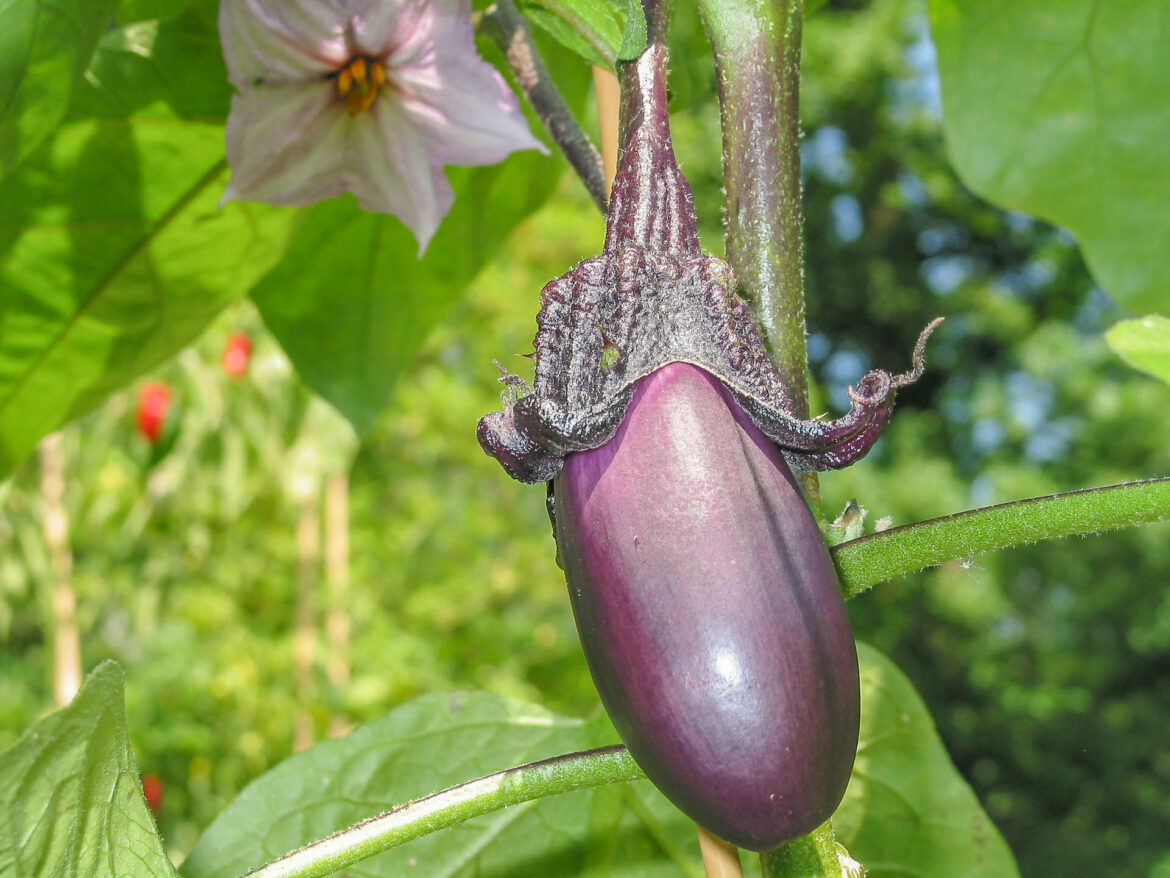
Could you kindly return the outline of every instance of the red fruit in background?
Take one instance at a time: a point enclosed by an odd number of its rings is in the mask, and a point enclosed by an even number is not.
[[[241,379],[246,375],[253,349],[253,344],[249,335],[242,332],[236,332],[229,336],[222,355],[221,362],[223,370],[230,378]]]
[[[145,774],[142,779],[143,792],[148,806],[156,817],[160,816],[162,810],[164,790],[163,780],[155,774]]]
[[[163,431],[172,400],[172,390],[165,382],[149,382],[142,387],[139,393],[139,402],[136,419],[136,425],[139,433],[153,445],[157,443]]]

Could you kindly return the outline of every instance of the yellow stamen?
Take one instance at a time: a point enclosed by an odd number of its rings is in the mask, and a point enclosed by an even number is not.
[[[348,68],[352,74],[355,81],[364,85],[367,80],[367,63],[365,58],[359,56],[352,61]]]
[[[337,86],[339,95],[344,98],[347,113],[352,117],[358,115],[372,106],[377,96],[379,88],[387,83],[388,79],[384,65],[377,61],[370,61],[361,56],[352,59],[347,66],[340,70],[337,75]]]
[[[376,89],[370,89],[363,93],[356,91],[352,92],[346,99],[346,112],[352,117],[356,116],[368,109],[373,103],[377,95]]]

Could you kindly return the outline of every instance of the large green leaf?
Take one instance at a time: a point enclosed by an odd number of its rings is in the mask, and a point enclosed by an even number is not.
[[[273,226],[286,220],[259,206],[216,207],[226,181],[221,126],[161,119],[81,121],[63,126],[48,147],[35,154],[0,186],[0,213],[9,223],[0,232],[0,472],[2,478],[47,433],[97,404],[102,398],[191,342],[224,305],[240,296],[275,258]]]
[[[116,12],[116,19],[120,25],[140,21],[170,18],[180,13],[190,5],[193,0],[119,0]]]
[[[89,60],[114,5],[113,0],[9,0],[0,3],[0,179],[12,170],[65,118],[75,85]]]
[[[217,4],[211,0],[165,0],[142,0],[141,4],[122,5],[118,12],[133,17],[149,12],[168,14],[165,20],[132,21],[103,35],[86,75],[90,87],[79,90],[71,113],[73,117],[129,118],[157,104],[184,119],[208,122],[222,122],[228,114],[232,92],[220,44],[217,22]]]
[[[1105,335],[1107,343],[1120,357],[1132,366],[1170,383],[1170,318],[1158,315],[1148,315],[1142,318],[1120,321],[1109,329]]]
[[[557,173],[548,158],[534,155],[515,155],[501,165],[472,169],[447,169],[457,194],[454,207],[444,220],[422,261],[417,257],[418,241],[396,217],[363,212],[351,198],[329,200],[308,209],[281,262],[253,289],[252,295],[265,321],[307,383],[343,413],[359,433],[367,431],[389,403],[395,383],[434,326],[463,294],[466,286],[519,220],[546,198]]]
[[[248,787],[208,830],[180,871],[188,878],[227,878],[394,805],[516,764],[611,743],[617,738],[604,718],[587,722],[555,715],[540,708],[484,694],[421,697],[339,741],[327,742],[287,761]],[[947,756],[922,703],[905,677],[874,649],[861,646],[862,726],[857,767],[835,824],[853,856],[870,868],[872,878],[985,878],[1010,878],[1018,873],[1010,852]],[[497,812],[391,850],[350,870],[358,876],[398,876],[419,865],[427,876],[589,875],[644,876],[689,874],[699,868],[693,828],[644,780],[627,787],[577,791]]]
[[[292,213],[261,205],[216,206],[226,182],[222,123],[191,117],[217,118],[227,106],[217,42],[207,40],[207,22],[190,12],[160,25],[133,25],[105,36],[77,105],[100,117],[69,120],[0,185],[0,402],[0,479],[45,435],[188,344],[228,302],[238,299],[277,260]],[[218,68],[220,76],[199,87],[199,78]],[[173,65],[181,72],[160,78]]]
[[[839,838],[854,858],[867,866],[869,878],[1012,878],[1019,873],[1010,850],[945,751],[930,716],[909,680],[879,651],[859,643],[862,691],[861,733],[856,763],[846,796],[833,822]]]
[[[640,0],[522,0],[521,6],[527,15],[564,45],[591,63],[614,69],[617,62],[637,57],[645,46],[647,37],[645,17]]]
[[[1155,310],[1170,300],[1170,222],[1170,111],[1170,60],[1163,23],[1170,14],[1169,0],[1022,0],[1012,3],[979,3],[966,0],[930,0],[931,29],[938,52],[948,150],[962,178],[976,193],[1005,207],[1037,215],[1074,231],[1097,281],[1120,303],[1137,311]]]
[[[130,747],[123,705],[123,673],[115,663],[105,662],[89,676],[71,705],[41,720],[0,757],[0,874],[31,878],[61,878],[68,875],[89,878],[143,878],[175,875],[143,796],[138,770]]]
[[[185,878],[231,878],[278,855],[396,804],[517,764],[615,742],[616,735],[603,720],[588,722],[555,715],[538,707],[480,693],[423,696],[340,740],[324,743],[286,761],[247,788],[205,833],[180,869]],[[494,812],[450,830],[424,837],[347,869],[354,876],[523,876],[591,875],[618,878],[672,878],[682,873],[670,856],[681,850],[691,872],[699,871],[693,826],[642,780],[629,789],[583,790]]]
[[[362,212],[350,198],[327,201],[308,209],[282,260],[251,292],[262,316],[306,382],[339,409],[361,433],[367,430],[388,404],[396,382],[432,329],[464,293],[466,287],[517,224],[550,196],[563,167],[562,157],[529,151],[512,154],[503,164],[477,168],[448,168],[446,172],[456,193],[455,203],[420,261],[416,239],[396,217]],[[548,59],[570,106],[580,106],[587,91],[588,69],[563,51]]]

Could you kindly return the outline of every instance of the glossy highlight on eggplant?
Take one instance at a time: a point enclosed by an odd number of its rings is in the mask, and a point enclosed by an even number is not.
[[[555,482],[556,532],[582,645],[601,698],[632,755],[667,797],[708,831],[743,848],[763,851],[809,832],[832,815],[843,794],[852,769],[858,736],[859,694],[857,656],[837,578],[824,542],[780,451],[759,431],[721,382],[695,366],[674,362],[640,381],[618,432],[603,446],[570,455]]]

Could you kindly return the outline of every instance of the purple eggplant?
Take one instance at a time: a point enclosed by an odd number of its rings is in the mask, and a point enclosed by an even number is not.
[[[858,738],[859,692],[857,657],[834,567],[790,470],[813,471],[844,467],[865,455],[891,417],[896,392],[922,375],[924,347],[938,320],[922,331],[909,373],[872,370],[851,389],[852,408],[839,418],[810,418],[794,401],[769,356],[729,264],[700,250],[691,191],[671,147],[666,81],[668,3],[644,0],[648,45],[637,59],[619,64],[622,93],[620,162],[609,203],[604,251],[549,283],[542,292],[532,385],[500,366],[504,409],[484,415],[477,430],[481,445],[515,478],[527,483],[553,482],[554,527],[584,651],[604,704],[635,759],[668,798],[707,830],[741,847],[763,851],[807,833],[832,815],[848,783]]]
[[[822,538],[783,457],[718,380],[696,366],[672,362],[639,382],[618,432],[602,446],[569,455],[554,484],[556,533],[581,641],[599,693],[617,729],[640,766],[673,803],[713,834],[746,849],[767,850],[810,831],[830,817],[842,798],[854,761],[859,725],[859,680],[855,647],[837,578]]]

